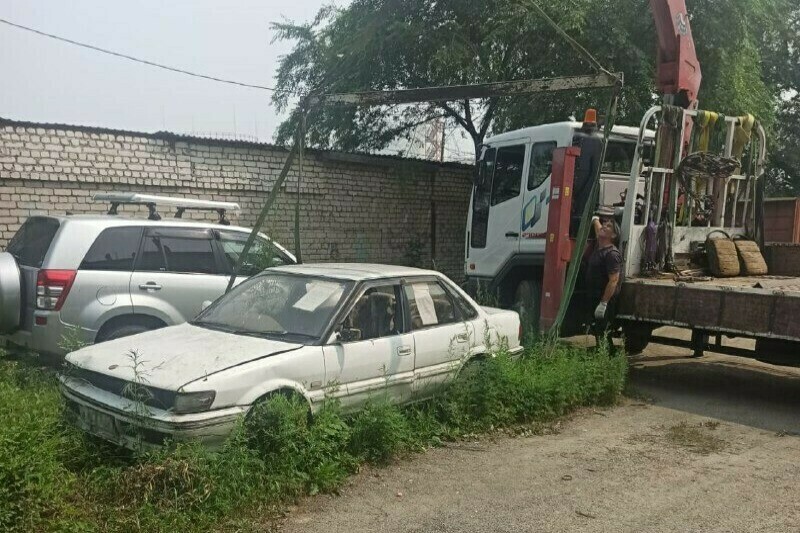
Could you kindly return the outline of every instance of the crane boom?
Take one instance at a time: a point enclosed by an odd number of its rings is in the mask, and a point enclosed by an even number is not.
[[[664,95],[665,103],[691,109],[697,107],[697,96],[702,78],[700,66],[696,53],[687,11],[685,0],[650,0],[658,41],[657,64],[657,86],[660,93]]]

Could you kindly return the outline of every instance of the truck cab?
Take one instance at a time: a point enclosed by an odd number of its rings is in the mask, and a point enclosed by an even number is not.
[[[577,146],[581,148],[575,172],[573,215],[582,211],[582,192],[588,193],[602,146],[602,136],[594,123],[568,121],[525,128],[490,137],[483,146],[477,165],[466,229],[465,272],[468,288],[475,294],[503,307],[513,308],[522,314],[538,318],[548,221],[553,153],[557,147]],[[600,204],[608,206],[623,205],[637,141],[638,127],[614,126],[601,173]]]

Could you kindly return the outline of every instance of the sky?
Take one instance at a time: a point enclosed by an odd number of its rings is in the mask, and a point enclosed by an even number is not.
[[[0,24],[0,117],[28,121],[97,126],[147,132],[159,130],[270,141],[281,118],[270,103],[270,92],[236,87],[174,73],[73,46]],[[291,42],[272,42],[275,34],[269,24],[286,19],[298,22],[310,21],[324,4],[330,4],[332,0],[136,0],[0,0],[0,18],[78,41],[182,69],[258,85],[273,86],[279,58],[291,49]],[[334,0],[335,5],[346,5],[347,0]]]

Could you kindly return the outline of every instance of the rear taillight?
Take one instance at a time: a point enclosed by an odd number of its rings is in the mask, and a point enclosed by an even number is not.
[[[38,272],[37,283],[37,292],[36,305],[37,309],[60,311],[73,283],[77,272],[73,270],[49,270],[45,269]]]

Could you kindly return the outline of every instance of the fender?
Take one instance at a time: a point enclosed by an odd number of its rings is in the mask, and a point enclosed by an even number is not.
[[[283,390],[292,391],[305,400],[312,412],[318,411],[324,398],[324,391],[321,390],[313,394],[309,392],[303,384],[285,379],[272,379],[253,387],[243,394],[238,405],[252,407],[257,401],[269,395]]]

